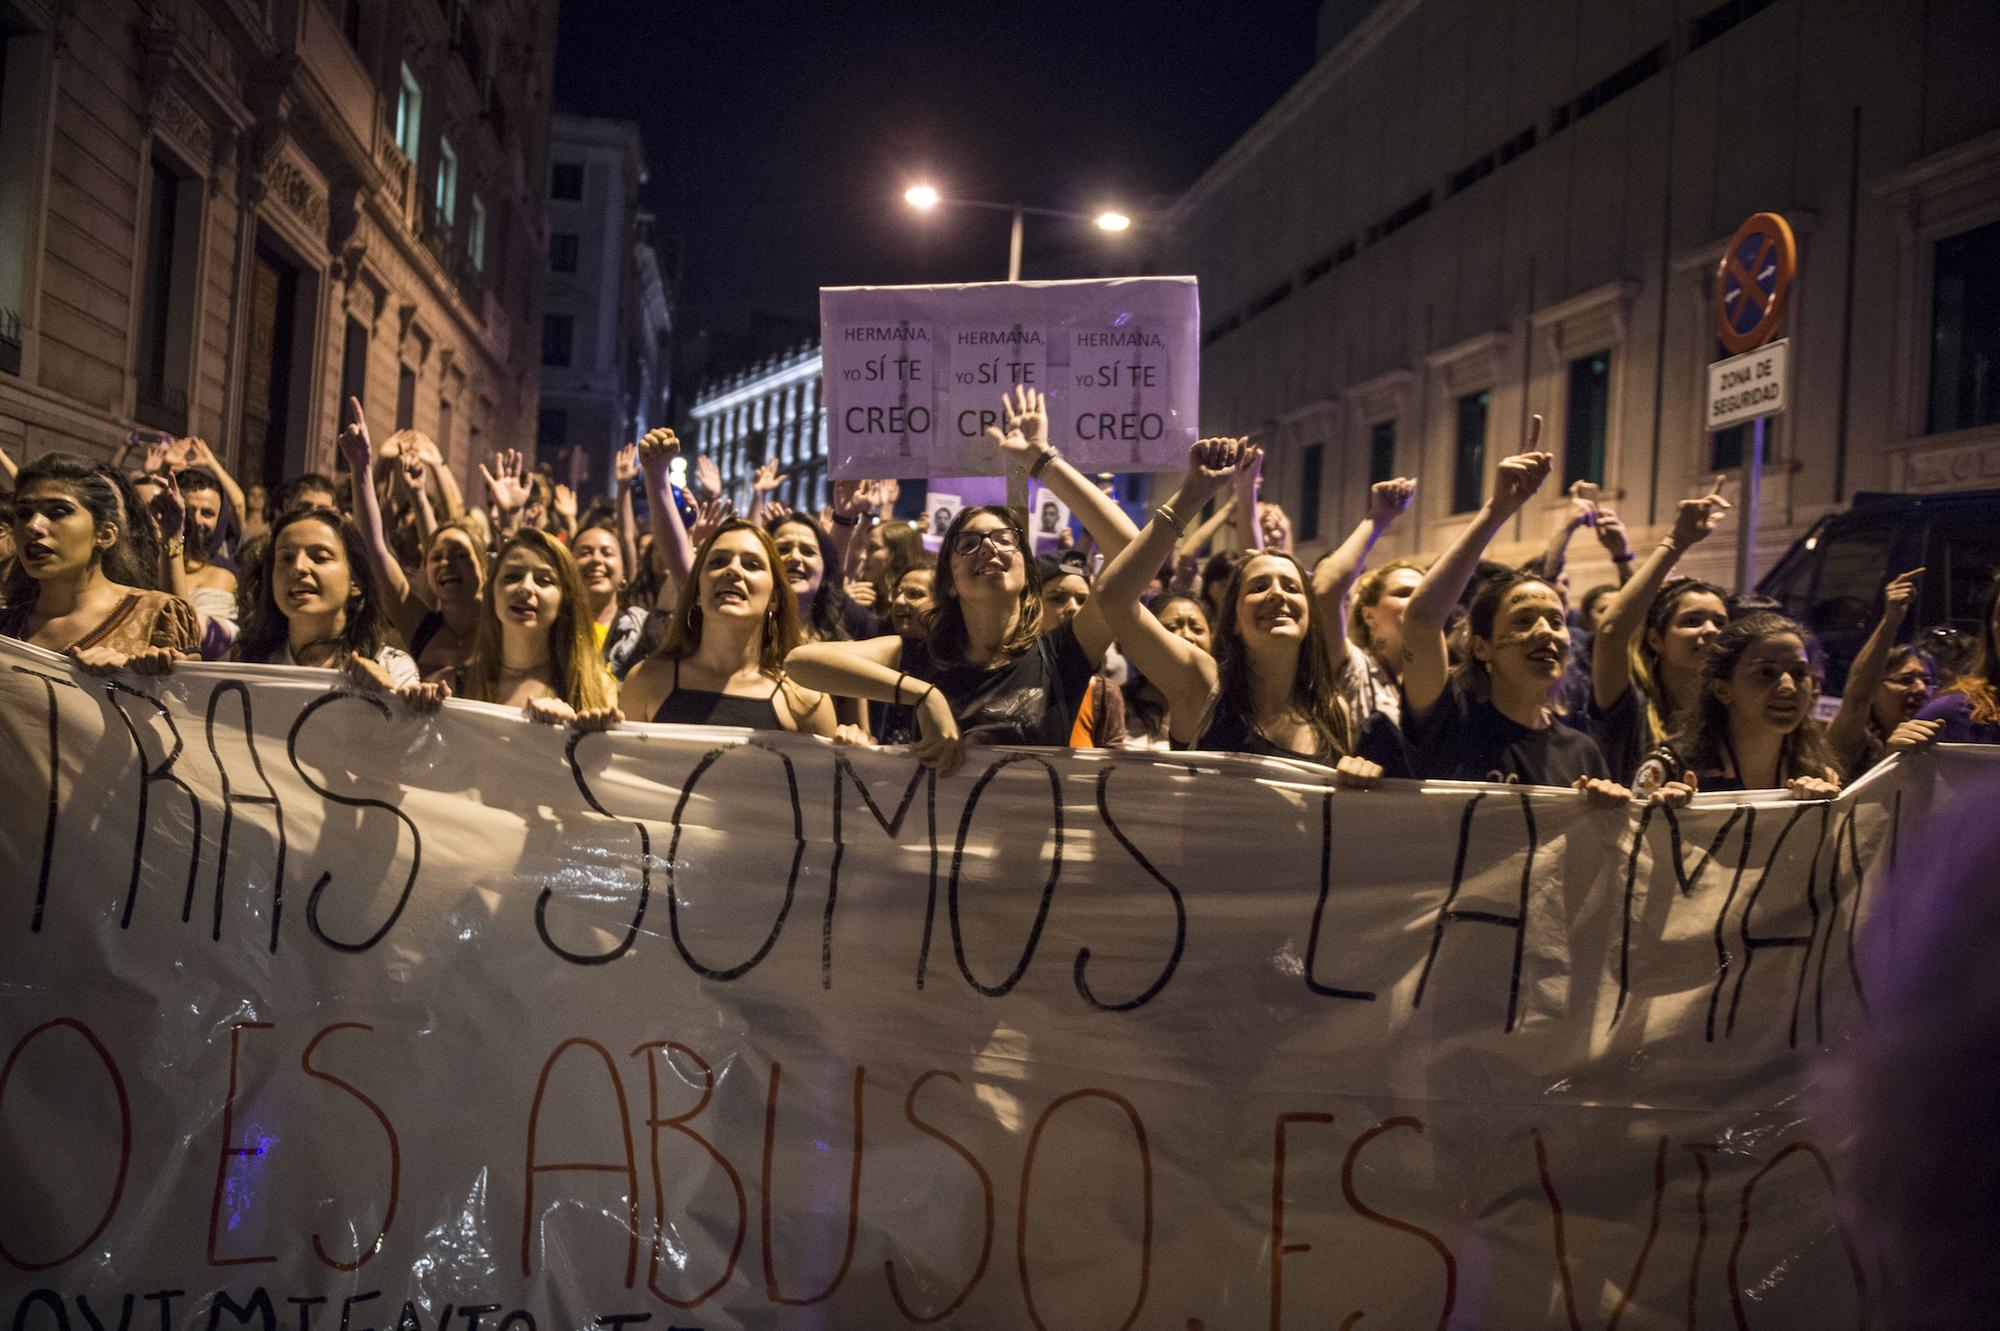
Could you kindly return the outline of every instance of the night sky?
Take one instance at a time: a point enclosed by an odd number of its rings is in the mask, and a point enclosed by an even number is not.
[[[895,4],[739,3],[728,0],[566,0],[561,9],[555,83],[559,110],[638,121],[646,141],[662,262],[676,269],[680,327],[738,331],[759,311],[816,321],[819,285],[997,280],[1005,276],[1007,215],[947,208],[919,215],[901,200],[906,185],[926,176],[944,193],[1092,212],[1111,205],[1141,218],[1190,183],[1312,66],[1318,1],[1013,0],[1005,5],[955,0]],[[1065,221],[1029,218],[1025,276],[1034,278],[1037,255],[1132,244]]]

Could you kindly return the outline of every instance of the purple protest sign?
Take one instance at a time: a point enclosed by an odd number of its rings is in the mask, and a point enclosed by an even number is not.
[[[1065,282],[997,283],[950,286],[822,288],[823,385],[828,409],[829,475],[838,478],[998,475],[999,459],[983,430],[998,421],[1001,394],[1018,382],[1047,394],[1051,439],[1083,470],[1127,472],[1177,470],[1196,436],[1199,362],[1199,298],[1193,277],[1151,277]]]

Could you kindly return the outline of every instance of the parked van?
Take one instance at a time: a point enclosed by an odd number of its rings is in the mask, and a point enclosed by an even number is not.
[[[1883,584],[1892,576],[1921,565],[1926,568],[1915,604],[1902,627],[1902,640],[1921,639],[1940,629],[1977,635],[1979,599],[2000,565],[2000,489],[1926,494],[1859,493],[1848,511],[1822,517],[1758,584],[1758,590],[1780,602],[1785,612],[1814,631],[1827,653],[1826,697],[1840,695],[1850,664],[1880,616]]]

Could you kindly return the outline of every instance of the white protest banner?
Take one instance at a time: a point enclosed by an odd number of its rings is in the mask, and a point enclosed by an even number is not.
[[[1000,461],[983,431],[1000,421],[1000,396],[1018,383],[1047,393],[1050,437],[1080,469],[1124,472],[1178,470],[1196,436],[1199,362],[1199,298],[1193,277],[1150,277],[1083,281],[970,284],[953,286],[822,288],[823,387],[828,407],[829,474],[836,478],[995,475]]]
[[[578,738],[475,703],[425,718],[312,671],[190,666],[165,679],[91,680],[48,653],[0,641],[0,1322],[23,1331],[580,1331],[584,1328],[1257,1326],[1533,1327],[1736,1327],[1856,1325],[1869,1277],[1835,1218],[1838,1156],[1804,1103],[1814,1047],[1837,1046],[1858,1018],[1857,922],[1891,901],[1868,867],[1967,753],[1886,769],[1833,804],[1706,798],[1679,814],[1587,810],[1573,793],[1448,784],[1334,792],[1307,766],[1227,757],[975,750],[964,773],[938,782],[906,756],[743,732],[642,726]]]

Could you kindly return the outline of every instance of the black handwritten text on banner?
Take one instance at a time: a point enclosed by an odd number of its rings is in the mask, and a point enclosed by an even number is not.
[[[1853,1325],[1866,1283],[1835,1217],[1832,1151],[1796,1107],[1811,1050],[1840,1042],[1866,1000],[1851,946],[1908,780],[1894,770],[1834,804],[1715,804],[1649,817],[1586,810],[1569,794],[1467,786],[1330,792],[1302,768],[1243,760],[989,751],[942,783],[901,755],[650,726],[578,739],[475,704],[424,719],[310,673],[191,667],[163,681],[91,681],[44,653],[0,643],[0,1317],[27,1331],[92,1331],[134,1306],[131,1328],[577,1328],[649,1316],[651,1326],[1323,1326],[1361,1311],[1377,1325],[1602,1326],[1730,1325],[1752,1289],[1758,1325]]]

